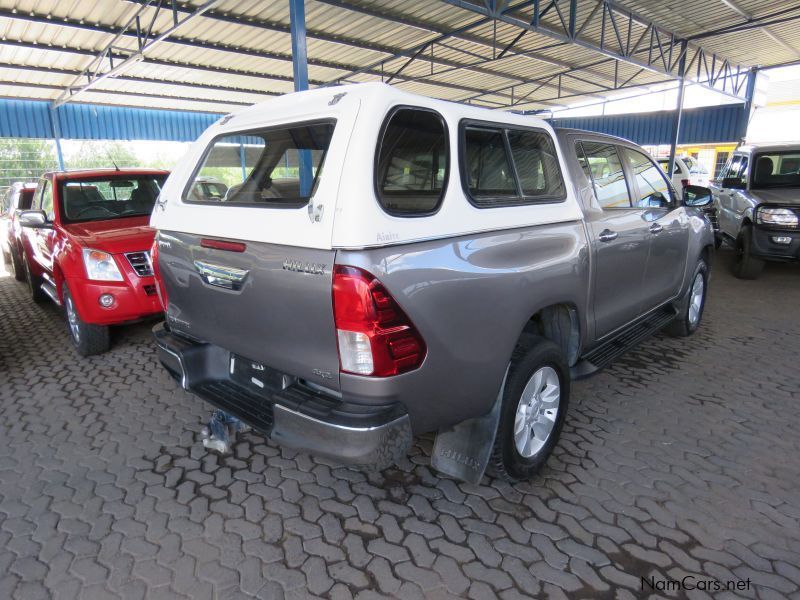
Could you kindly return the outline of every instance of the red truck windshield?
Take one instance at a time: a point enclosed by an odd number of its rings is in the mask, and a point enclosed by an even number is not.
[[[103,176],[62,181],[59,192],[62,221],[69,223],[104,220],[149,215],[152,211],[156,200],[166,179],[166,175],[160,174],[153,175],[143,174],[131,175],[115,174]]]

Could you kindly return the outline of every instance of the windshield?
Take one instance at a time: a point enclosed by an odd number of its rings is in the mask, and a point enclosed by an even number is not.
[[[60,205],[62,220],[69,223],[105,220],[150,215],[167,175],[133,175],[115,174],[105,176],[62,181],[60,185]]]
[[[757,189],[784,187],[800,187],[800,150],[787,150],[789,151],[760,153],[755,156],[751,187]]]

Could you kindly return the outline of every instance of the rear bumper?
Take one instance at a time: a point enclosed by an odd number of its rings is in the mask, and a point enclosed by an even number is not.
[[[776,229],[767,228],[761,225],[753,227],[752,246],[753,255],[763,258],[772,260],[795,261],[800,260],[800,231],[796,230]],[[779,243],[774,240],[777,238],[788,238],[790,243]]]
[[[263,381],[259,381],[259,387],[245,385],[233,376],[233,362],[231,353],[219,346],[194,342],[173,334],[162,323],[153,328],[160,362],[181,385],[216,407],[235,416],[264,435],[283,445],[334,458],[342,462],[383,467],[395,463],[406,454],[412,440],[412,434],[409,417],[399,404],[376,406],[354,404],[308,386],[295,378],[258,365]]]

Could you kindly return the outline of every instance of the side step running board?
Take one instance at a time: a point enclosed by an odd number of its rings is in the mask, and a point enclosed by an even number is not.
[[[42,291],[57,305],[61,307],[62,303],[58,296],[56,288],[53,284],[46,280],[42,282],[41,287]]]
[[[626,352],[652,336],[673,320],[677,316],[677,311],[674,307],[670,306],[653,313],[641,321],[622,331],[619,335],[587,353],[571,369],[571,379],[581,379],[587,377],[606,367]]]

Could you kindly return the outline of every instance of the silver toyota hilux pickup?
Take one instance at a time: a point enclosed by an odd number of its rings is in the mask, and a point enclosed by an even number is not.
[[[679,336],[691,335],[701,322],[714,243],[712,227],[703,212],[711,201],[710,190],[689,185],[680,199],[659,167],[641,148],[625,140],[582,131],[552,129],[544,120],[415,96],[382,84],[358,84],[287,95],[224,117],[204,133],[168,178],[151,220],[158,232],[152,253],[167,321],[154,329],[160,361],[182,386],[277,442],[351,463],[384,467],[403,457],[416,434],[436,432],[431,464],[439,471],[469,481],[479,481],[486,469],[510,479],[528,478],[544,463],[557,441],[567,412],[571,379],[590,375],[660,328]],[[193,194],[197,181],[219,181],[226,192],[211,196]]]

